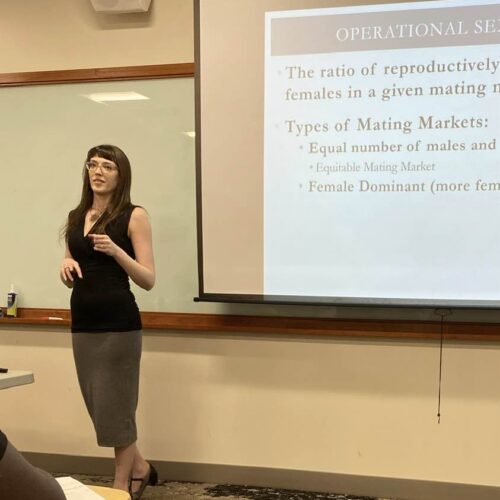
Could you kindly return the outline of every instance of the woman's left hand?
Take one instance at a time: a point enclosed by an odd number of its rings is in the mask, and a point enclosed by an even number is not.
[[[93,243],[94,250],[101,252],[113,257],[117,254],[118,247],[107,234],[89,234],[90,239]]]

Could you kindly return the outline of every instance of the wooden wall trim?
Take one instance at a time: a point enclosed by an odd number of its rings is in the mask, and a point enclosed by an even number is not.
[[[166,78],[194,77],[194,63],[180,63],[178,64],[153,65],[122,67],[97,68],[64,70],[31,72],[9,73],[0,74],[0,87],[65,83],[71,83],[105,81],[123,80]]]
[[[142,312],[143,329],[182,332],[195,332],[214,333],[296,335],[339,337],[356,337],[414,339],[439,339],[441,324],[437,321],[381,320],[357,320],[291,317],[229,315],[208,314]],[[0,318],[0,328],[7,326],[34,325],[51,326],[68,328],[70,324],[70,311],[65,309],[20,308],[17,318]],[[443,327],[444,338],[451,340],[486,341],[500,341],[500,323],[449,322],[445,321]]]

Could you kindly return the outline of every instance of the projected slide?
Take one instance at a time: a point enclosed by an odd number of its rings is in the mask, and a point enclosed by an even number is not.
[[[444,301],[500,301],[500,156],[499,152],[500,38],[499,2],[447,1],[267,12],[265,18],[264,189],[264,294],[301,296]]]

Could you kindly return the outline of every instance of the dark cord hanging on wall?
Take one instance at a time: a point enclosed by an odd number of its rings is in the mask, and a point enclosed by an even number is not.
[[[441,406],[441,396],[442,374],[443,346],[444,330],[444,318],[452,314],[452,311],[449,309],[435,309],[434,312],[436,315],[440,316],[440,341],[439,364],[439,369],[438,392],[438,406],[437,411],[438,425],[440,422],[441,414],[440,410]]]

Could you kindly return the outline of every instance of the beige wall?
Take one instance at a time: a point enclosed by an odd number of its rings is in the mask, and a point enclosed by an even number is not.
[[[22,0],[22,1],[0,1],[0,72],[16,72],[141,65],[193,62],[193,5],[191,0],[154,0],[149,13],[120,15],[96,14],[89,0]]]
[[[141,446],[149,458],[160,460],[271,467],[354,474],[498,485],[498,444],[500,440],[500,405],[497,382],[500,378],[499,349],[484,345],[453,344],[445,346],[441,425],[436,419],[439,350],[437,343],[338,340],[239,335],[195,335],[147,332],[144,341],[140,406],[138,414]],[[110,456],[110,450],[98,448],[77,386],[70,345],[70,335],[62,330],[17,329],[1,327],[0,332],[0,359],[2,365],[35,370],[36,384],[0,392],[0,425],[21,450],[91,456]]]
[[[450,344],[445,346],[441,425],[436,421],[439,350],[438,343],[335,340],[317,338],[145,332],[139,413],[140,443],[147,457],[151,459],[311,470],[316,471],[499,485],[498,454],[500,440],[499,353],[495,345]],[[115,18],[113,27],[97,19],[87,0],[27,0],[0,2],[1,72],[183,62],[192,61],[192,2],[188,0],[156,0],[150,27],[125,27]],[[0,426],[19,448],[26,451],[109,457],[111,451],[98,448],[76,384],[69,334],[64,330],[1,326],[0,331],[0,365],[35,371],[36,382],[32,385],[0,392]]]

